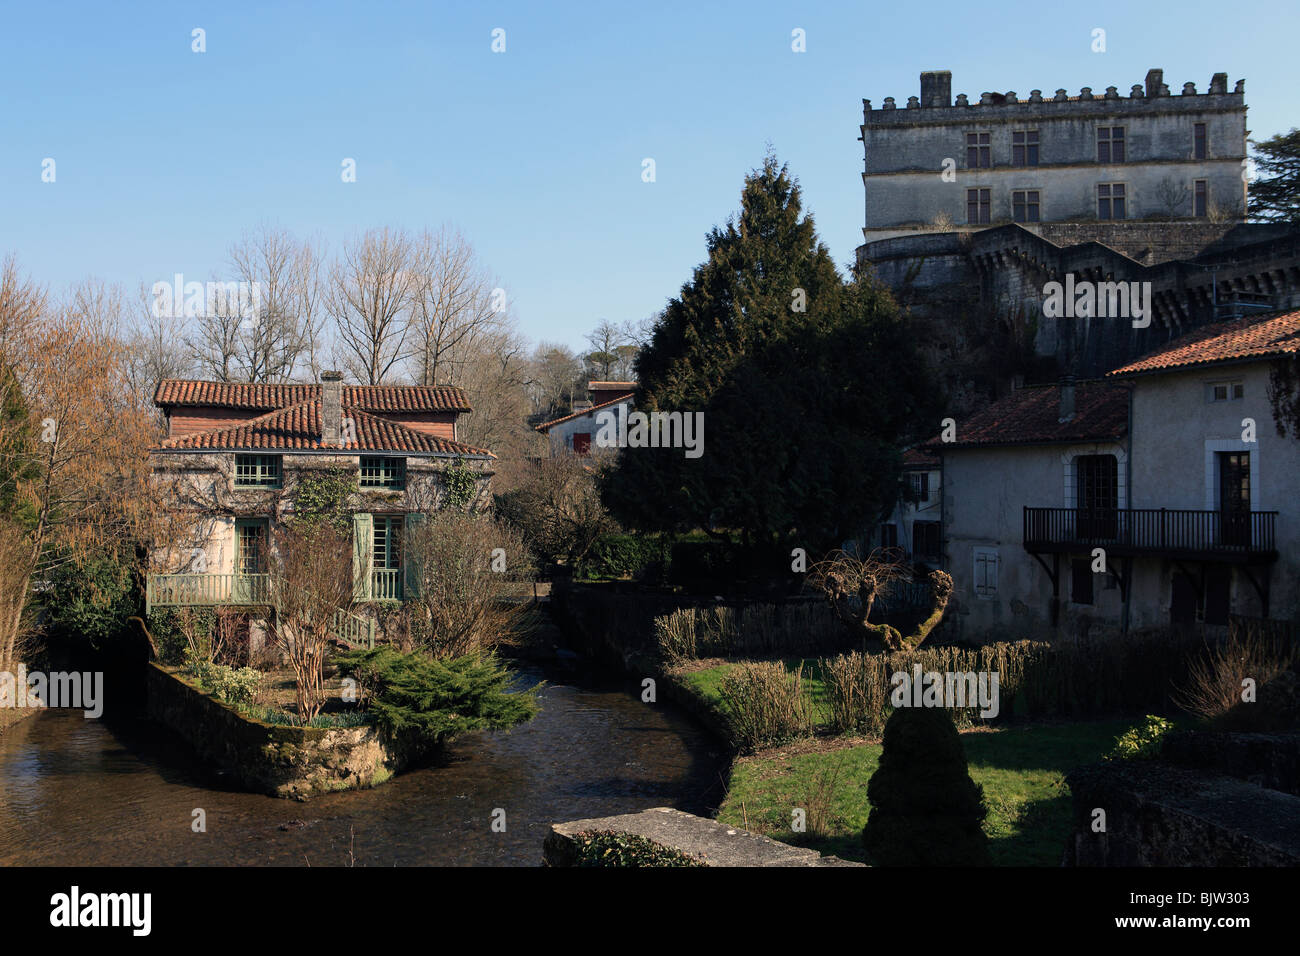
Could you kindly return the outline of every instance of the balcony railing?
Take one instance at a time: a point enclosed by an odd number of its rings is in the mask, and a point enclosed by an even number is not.
[[[270,580],[267,574],[150,574],[146,583],[146,597],[147,613],[155,607],[182,606],[261,605],[270,604]]]
[[[402,574],[401,570],[375,569],[372,573],[372,599],[377,600],[399,601],[403,599]]]
[[[1099,546],[1114,554],[1159,554],[1189,557],[1220,557],[1226,559],[1276,559],[1275,529],[1278,511],[1227,512],[1206,510],[1035,508],[1025,507],[1024,511],[1023,542],[1029,551],[1059,551],[1086,550]]]

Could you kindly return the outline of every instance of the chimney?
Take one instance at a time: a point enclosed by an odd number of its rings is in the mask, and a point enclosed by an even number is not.
[[[1145,81],[1147,97],[1155,97],[1161,95],[1161,91],[1163,86],[1163,70],[1153,68],[1147,72]]]
[[[920,73],[920,107],[951,107],[951,71],[930,71]]]
[[[1073,420],[1075,413],[1075,379],[1073,375],[1067,374],[1061,378],[1059,386],[1059,423],[1065,423]]]
[[[321,426],[322,430],[321,445],[327,447],[342,447],[341,433],[342,429],[341,399],[342,387],[342,373],[338,371],[322,371],[321,376]]]

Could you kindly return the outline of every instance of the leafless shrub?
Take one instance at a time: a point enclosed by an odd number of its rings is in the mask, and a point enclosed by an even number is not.
[[[1189,663],[1187,681],[1175,689],[1173,700],[1183,710],[1206,719],[1222,718],[1242,702],[1243,682],[1248,678],[1253,679],[1257,687],[1264,685],[1291,667],[1296,653],[1284,638],[1262,632],[1259,628],[1250,626],[1232,626],[1225,641],[1207,644],[1203,653]]]

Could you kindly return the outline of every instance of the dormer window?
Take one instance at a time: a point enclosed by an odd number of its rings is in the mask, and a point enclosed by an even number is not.
[[[360,488],[379,488],[399,490],[405,487],[405,459],[398,457],[364,457],[360,458]]]
[[[236,454],[235,459],[235,467],[234,486],[239,487],[277,488],[281,486],[282,462],[281,456],[270,455]]]

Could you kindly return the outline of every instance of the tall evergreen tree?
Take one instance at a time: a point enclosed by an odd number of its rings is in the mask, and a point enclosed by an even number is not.
[[[678,531],[699,528],[738,532],[746,545],[792,544],[824,552],[874,523],[895,499],[900,473],[900,446],[938,427],[932,390],[906,326],[888,293],[865,282],[846,285],[801,204],[800,187],[771,155],[745,179],[740,214],[707,235],[708,256],[664,311],[637,363],[637,411],[704,412],[704,455],[690,460],[680,449],[626,448],[604,485],[606,503],[623,523],[647,531]]]
[[[1300,222],[1300,129],[1293,129],[1286,133],[1280,133],[1255,145],[1255,164],[1259,177],[1249,186],[1249,212],[1252,219],[1282,222]]]

